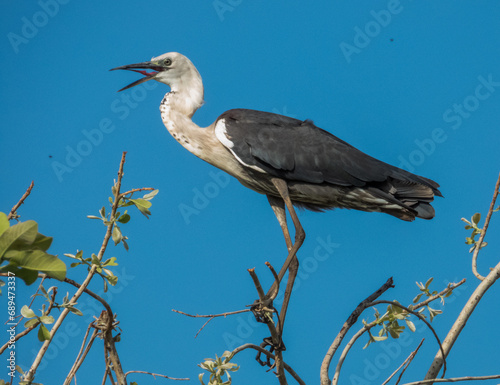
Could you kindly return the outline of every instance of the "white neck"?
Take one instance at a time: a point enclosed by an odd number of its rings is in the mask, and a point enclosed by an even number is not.
[[[190,119],[203,102],[203,95],[192,91],[188,93],[172,89],[172,91],[166,94],[160,105],[161,116],[164,124],[171,135],[184,147],[190,152],[203,159],[202,153],[202,149],[206,143],[205,132]]]

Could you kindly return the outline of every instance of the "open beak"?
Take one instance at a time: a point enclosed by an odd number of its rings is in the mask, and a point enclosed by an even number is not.
[[[140,84],[152,79],[160,72],[166,70],[166,68],[161,66],[156,62],[143,62],[141,63],[131,64],[118,67],[109,70],[111,71],[116,70],[128,70],[136,72],[144,75],[144,77],[122,88],[118,92],[125,90]],[[152,70],[151,72],[147,72],[148,69]]]

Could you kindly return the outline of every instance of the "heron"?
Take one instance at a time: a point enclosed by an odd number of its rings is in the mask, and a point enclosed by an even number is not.
[[[438,183],[383,162],[364,153],[330,133],[318,127],[310,120],[301,120],[273,113],[247,109],[232,109],[225,112],[207,127],[199,127],[191,119],[204,102],[204,89],[201,76],[191,61],[181,53],[169,52],[144,62],[117,67],[110,70],[131,70],[144,76],[123,88],[119,92],[150,80],[161,82],[170,87],[160,104],[161,118],[168,131],[183,147],[196,156],[233,176],[243,185],[266,196],[284,234],[288,255],[278,275],[278,279],[267,293],[269,297],[288,270],[288,279],[278,325],[282,331],[290,294],[298,268],[297,252],[304,242],[305,233],[293,206],[319,212],[336,208],[342,208],[385,213],[405,221],[412,221],[416,218],[432,219],[435,213],[431,203],[435,196],[441,196]],[[294,242],[292,242],[287,223],[286,209],[290,214],[295,230]]]

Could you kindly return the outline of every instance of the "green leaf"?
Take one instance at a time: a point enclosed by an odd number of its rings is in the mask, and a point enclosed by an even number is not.
[[[10,226],[10,224],[5,213],[1,212],[0,213],[0,235],[4,233]]]
[[[103,218],[92,215],[87,215],[87,218],[91,219],[95,219],[102,220],[102,219]]]
[[[43,235],[43,234],[38,233],[34,241],[31,246],[34,249],[38,249],[43,251],[47,251],[51,244],[53,239],[52,237],[48,237]]]
[[[430,278],[429,278],[427,282],[425,284],[425,289],[428,289],[429,286],[433,280],[433,277],[432,277]]]
[[[118,222],[123,223],[123,224],[127,223],[130,219],[131,218],[129,214],[125,213],[123,215],[118,218]]]
[[[423,293],[418,294],[415,298],[414,298],[412,302],[415,303],[417,303],[420,299],[422,297]]]
[[[416,328],[413,322],[407,319],[405,321],[410,331],[415,332],[416,330]]]
[[[40,317],[40,321],[45,324],[50,324],[54,323],[54,319],[53,317],[49,315],[50,316],[45,315]]]
[[[37,318],[33,318],[24,323],[25,328],[30,328],[30,327],[39,323],[39,320]]]
[[[83,316],[83,313],[78,309],[72,306],[67,306],[67,309],[73,313],[79,316]]]
[[[112,232],[112,238],[116,246],[123,238],[123,236],[121,232],[121,231],[118,226],[115,225]]]
[[[476,224],[478,224],[481,218],[481,214],[479,213],[475,213],[472,217],[472,222]]]
[[[5,230],[0,237],[0,258],[2,258],[5,252],[10,249],[14,249],[25,248],[30,245],[34,242],[37,236],[38,232],[38,224],[34,221],[30,220],[25,222],[19,223]]]
[[[38,337],[39,341],[43,342],[43,341],[51,339],[50,338],[50,333],[43,323],[41,323],[40,326],[38,333]]]
[[[22,251],[12,250],[7,253],[10,262],[22,268],[30,270],[41,271],[52,277],[61,281],[66,277],[66,266],[62,260],[41,250],[36,250]]]
[[[159,190],[157,189],[156,189],[152,191],[151,192],[144,195],[142,199],[149,200],[150,200],[155,196],[158,194]]]
[[[116,261],[116,257],[112,257],[108,259],[101,265],[106,266],[118,266],[118,264],[114,261]]]
[[[152,203],[151,202],[144,199],[139,198],[137,199],[130,199],[130,203],[131,202],[138,208],[141,213],[147,217],[151,214],[149,210],[148,210],[150,206],[151,208]]]
[[[0,268],[0,272],[4,273],[8,272],[15,273],[13,274],[18,278],[22,279],[25,283],[26,285],[30,285],[36,281],[38,277],[38,272],[36,271],[20,268],[14,264],[12,263],[7,264],[9,265],[5,265],[1,267]]]
[[[25,305],[21,308],[21,315],[25,318],[32,318],[36,315],[34,311],[27,307],[29,306]]]

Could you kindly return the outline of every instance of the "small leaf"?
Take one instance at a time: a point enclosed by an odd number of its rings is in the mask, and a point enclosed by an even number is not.
[[[43,342],[43,341],[51,339],[50,338],[50,333],[43,323],[41,323],[40,326],[38,334],[38,337],[39,341]]]
[[[103,218],[92,215],[87,215],[87,218],[91,219],[95,219],[102,220],[102,219]]]
[[[123,238],[123,236],[121,232],[121,231],[118,226],[115,225],[112,232],[112,238],[116,246]]]
[[[136,199],[130,199],[130,203],[131,202],[138,208],[141,213],[147,217],[151,214],[149,210],[147,209],[152,206],[151,202],[140,198]]]
[[[54,323],[54,319],[53,317],[49,315],[50,316],[44,316],[40,317],[40,321],[45,324],[50,324]]]
[[[472,222],[476,224],[478,224],[481,218],[481,214],[479,213],[475,213],[472,217]]]
[[[39,323],[38,319],[37,318],[33,318],[24,323],[25,328],[29,328],[34,325]]]
[[[125,223],[129,222],[130,218],[131,218],[129,214],[125,213],[123,215],[118,218],[118,222],[125,224]]]
[[[405,321],[410,331],[415,332],[416,330],[416,328],[413,322],[407,319]]]
[[[415,298],[414,298],[412,302],[415,303],[417,303],[423,295],[423,293],[418,294]]]
[[[151,192],[144,195],[142,199],[149,200],[151,199],[158,194],[159,191],[160,190],[156,189],[152,191]]]
[[[429,286],[433,280],[433,277],[432,277],[430,278],[429,278],[427,282],[425,284],[425,289],[428,289]]]
[[[67,306],[68,310],[77,315],[82,316],[83,316],[83,313],[78,309],[72,306]]]
[[[21,315],[25,318],[31,318],[35,317],[35,312],[29,308],[28,307],[27,305],[24,305],[21,310]]]

